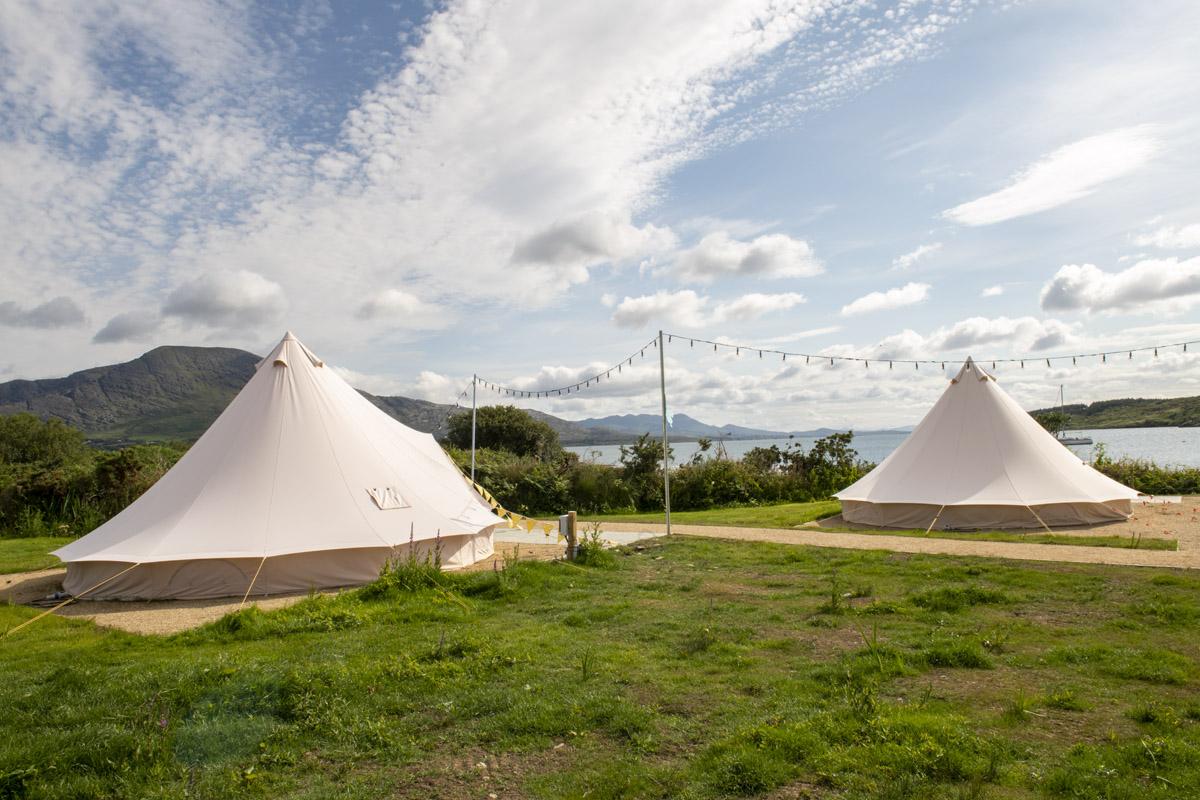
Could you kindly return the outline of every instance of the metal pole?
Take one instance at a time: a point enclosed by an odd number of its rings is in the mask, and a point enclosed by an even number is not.
[[[472,381],[472,391],[471,444],[471,480],[473,484],[475,483],[476,461],[476,398],[477,376],[473,374]]]
[[[667,535],[671,535],[669,471],[669,453],[667,403],[665,385],[665,361],[663,332],[659,330],[658,335],[658,346],[660,357],[660,379],[662,410],[662,427],[664,496],[666,529]]]

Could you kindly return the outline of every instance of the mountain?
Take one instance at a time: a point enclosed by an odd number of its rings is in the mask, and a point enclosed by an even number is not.
[[[840,431],[836,429],[826,428],[801,431],[782,431],[753,428],[729,424],[719,426],[708,424],[682,413],[677,413],[672,418],[668,428],[669,435],[677,439],[719,438],[734,439],[783,439],[801,436],[826,436]],[[628,414],[578,420],[574,424],[590,430],[601,430],[621,434],[623,443],[634,437],[647,433],[657,436],[661,434],[661,416],[653,414]]]
[[[1069,404],[1062,409],[1068,416],[1067,428],[1072,430],[1090,429],[1156,427],[1200,427],[1200,396],[1164,399],[1121,399],[1098,401],[1088,404]],[[1034,415],[1059,411],[1058,407],[1030,411]]]
[[[86,432],[93,440],[115,444],[128,440],[194,439],[209,425],[250,377],[260,357],[232,348],[162,346],[126,363],[87,369],[62,378],[0,382],[0,414],[30,412],[44,418],[56,417]]]
[[[261,357],[239,349],[211,347],[162,346],[128,362],[79,371],[63,378],[0,382],[0,414],[30,412],[44,418],[55,417],[84,431],[94,443],[112,448],[139,441],[193,440],[203,433],[251,377]],[[363,392],[364,396],[388,414],[415,429],[440,435],[445,433],[448,417],[457,410],[454,406],[399,396],[378,396]],[[627,434],[583,426],[535,410],[529,412],[554,427],[564,445],[627,442]]]

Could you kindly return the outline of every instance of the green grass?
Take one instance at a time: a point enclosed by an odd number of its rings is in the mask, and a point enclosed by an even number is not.
[[[1200,642],[1195,635],[1200,575],[1177,571],[911,555],[681,537],[643,542],[588,567],[557,563],[511,564],[496,572],[444,575],[406,564],[372,586],[268,613],[251,607],[198,630],[170,637],[140,637],[50,616],[0,644],[0,797],[392,798],[714,798],[748,796],[832,798],[1171,798],[1200,796]],[[35,609],[0,606],[0,632],[36,614]]]
[[[61,561],[48,553],[74,540],[73,537],[47,537],[0,539],[0,574],[5,574],[46,569],[61,566]]]
[[[840,504],[835,500],[813,502],[727,508],[698,511],[672,511],[672,523],[683,524],[743,527],[790,528],[808,522],[840,513]],[[663,513],[629,513],[625,514],[591,515],[586,517],[587,521],[631,523],[664,523]]]

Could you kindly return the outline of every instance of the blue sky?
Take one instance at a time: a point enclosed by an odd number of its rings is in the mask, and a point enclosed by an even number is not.
[[[1191,2],[769,2],[489,3],[42,3],[13,0],[0,6],[0,378],[45,377],[132,357],[158,344],[230,345],[262,352],[288,328],[363,389],[450,402],[475,372],[528,390],[566,383],[613,363],[663,328],[680,334],[795,350],[878,358],[1039,356],[1200,338],[1200,8]],[[800,366],[672,346],[667,353],[672,407],[710,421],[781,427],[902,425],[917,421],[945,384],[943,374]],[[1029,407],[1048,405],[1064,383],[1070,400],[1200,394],[1193,355],[1164,351],[1157,359],[999,370],[1005,386]],[[648,360],[595,391],[528,404],[567,417],[656,410],[657,373]]]

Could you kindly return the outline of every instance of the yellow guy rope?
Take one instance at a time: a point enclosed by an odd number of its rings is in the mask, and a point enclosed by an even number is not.
[[[944,503],[939,509],[933,520],[930,525],[927,529],[924,535],[928,535],[936,524],[945,508]]]
[[[1045,529],[1049,534],[1053,535],[1053,531],[1051,529],[1037,513],[1032,506],[1027,506],[1027,507],[1035,517],[1038,521]]]
[[[141,562],[134,564],[127,568],[94,585],[85,591],[71,597],[59,604],[7,631],[2,638],[6,637],[39,620],[50,614],[55,612],[85,595],[99,588],[121,576],[140,565]]]
[[[239,606],[239,610],[244,606],[256,580],[260,573],[267,557],[264,555],[245,593]]]

